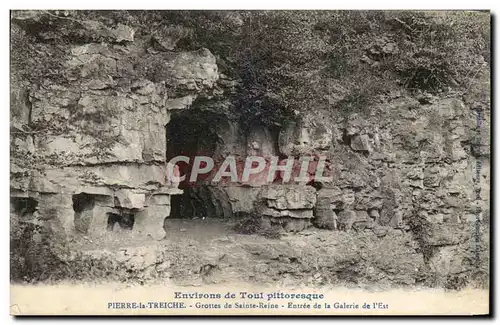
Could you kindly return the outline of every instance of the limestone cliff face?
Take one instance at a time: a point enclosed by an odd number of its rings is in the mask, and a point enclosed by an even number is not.
[[[412,93],[402,87],[381,93],[358,108],[349,110],[349,84],[333,83],[328,94],[308,102],[313,106],[295,110],[282,121],[265,122],[266,114],[243,109],[244,77],[231,70],[231,56],[223,45],[215,43],[204,46],[183,45],[183,40],[204,37],[182,33],[181,25],[186,21],[173,20],[167,28],[104,14],[90,14],[84,17],[68,12],[12,12],[12,36],[15,47],[29,46],[29,57],[16,57],[11,76],[11,215],[22,220],[36,220],[67,236],[80,232],[97,236],[113,228],[115,222],[126,228],[128,218],[133,218],[133,229],[139,234],[162,237],[164,219],[171,214],[171,195],[179,202],[172,214],[178,217],[207,216],[229,218],[239,214],[257,215],[264,228],[279,227],[287,231],[301,231],[311,226],[337,231],[371,231],[378,237],[410,236],[417,245],[416,251],[441,285],[465,274],[484,274],[488,272],[489,194],[490,173],[489,158],[490,139],[489,74],[483,70],[466,92]],[[296,158],[306,155],[327,156],[327,167],[334,179],[281,185],[279,173],[271,186],[266,181],[222,183],[217,186],[201,181],[200,186],[181,190],[166,178],[166,162],[183,149],[190,154],[207,153],[220,163],[226,155]],[[376,66],[385,57],[396,53],[395,45],[384,38],[383,44],[370,45],[361,61]],[[229,13],[220,19],[241,32],[244,15]],[[300,81],[290,80],[297,89],[308,89]],[[273,102],[259,97],[255,102]],[[302,79],[318,77],[310,74]]]
[[[110,213],[121,214],[125,209],[138,214],[137,226],[152,219],[157,220],[149,231],[162,228],[163,220],[169,213],[169,196],[181,192],[167,182],[165,169],[166,151],[166,128],[172,110],[188,109],[200,94],[208,94],[219,77],[215,57],[206,48],[188,52],[160,52],[150,53],[148,45],[150,38],[134,35],[134,28],[121,25],[109,32],[106,42],[64,44],[58,59],[61,67],[60,75],[54,79],[41,79],[36,83],[25,84],[18,77],[18,71],[13,71],[11,111],[12,141],[11,188],[14,201],[35,197],[41,217],[64,228],[67,233],[74,231],[74,207],[79,204],[92,215],[92,221],[81,230],[98,233],[105,231]],[[23,27],[27,24],[43,24],[49,14],[40,12],[13,13],[13,21]],[[77,28],[85,34],[102,31],[90,21]],[[158,63],[151,78],[148,69],[154,60]],[[84,202],[78,203],[76,194],[87,194]]]

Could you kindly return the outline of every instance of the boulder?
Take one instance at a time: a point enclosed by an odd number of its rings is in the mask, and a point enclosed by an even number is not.
[[[273,186],[268,187],[264,190],[262,195],[267,201],[268,207],[280,210],[310,209],[312,209],[316,202],[316,190],[313,186],[291,185]]]
[[[367,152],[371,152],[372,148],[369,136],[365,134],[361,135],[355,135],[352,137],[350,145],[353,150],[358,151]]]

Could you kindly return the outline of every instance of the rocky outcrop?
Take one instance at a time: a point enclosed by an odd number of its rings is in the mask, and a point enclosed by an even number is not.
[[[161,238],[163,219],[170,214],[169,196],[183,192],[166,179],[166,138],[165,127],[169,121],[172,110],[188,109],[199,95],[211,89],[219,77],[214,55],[207,48],[196,51],[151,54],[147,47],[148,37],[136,35],[133,27],[121,24],[110,30],[98,22],[86,22],[80,29],[85,33],[96,32],[106,41],[83,44],[67,44],[60,62],[65,72],[57,79],[46,79],[37,84],[25,85],[13,74],[11,111],[12,119],[12,143],[11,178],[12,197],[29,197],[37,200],[40,213],[47,219],[54,219],[68,235],[77,230],[85,233],[98,234],[104,232],[111,216],[133,215],[139,230]],[[16,13],[13,18],[21,26],[42,23],[53,18],[46,12]],[[154,72],[148,66],[155,62]],[[81,220],[87,220],[84,226]]]
[[[361,52],[352,51],[355,68],[363,82],[331,78],[338,56],[326,63],[324,58],[339,49],[324,45],[323,25],[315,22],[307,34],[301,30],[289,34],[313,37],[277,66],[261,68],[255,58],[268,52],[242,48],[246,13],[217,13],[216,32],[200,30],[208,18],[199,16],[194,27],[187,17],[155,16],[150,22],[147,14],[102,16],[64,11],[11,12],[13,49],[28,49],[29,55],[16,55],[11,78],[11,219],[46,226],[62,238],[82,233],[94,239],[123,228],[143,237],[164,238],[164,219],[170,215],[181,218],[233,218],[241,215],[261,217],[263,226],[291,232],[306,231],[310,226],[330,230],[330,236],[347,237],[354,245],[352,258],[366,257],[355,238],[371,237],[370,257],[377,268],[362,276],[400,281],[385,258],[379,260],[375,248],[390,249],[390,242],[411,247],[411,256],[419,259],[418,266],[429,269],[441,285],[461,280],[464,274],[485,272],[488,248],[490,188],[490,128],[489,75],[482,68],[467,89],[436,92],[403,86],[381,67],[381,59],[394,58],[404,50],[392,32],[369,40]],[[193,182],[179,182],[167,177],[168,159],[178,154],[211,156],[218,168],[227,156],[234,156],[238,175],[235,180],[228,177],[213,185],[213,172]],[[300,158],[311,158],[301,180],[294,176],[287,182],[284,170],[268,177],[269,167],[243,181],[241,173],[248,156],[258,156],[269,162],[271,158],[294,159],[293,171],[301,171]],[[378,85],[381,73],[390,86],[369,97],[365,82]],[[326,277],[332,269],[339,279],[346,275],[329,261],[318,278]],[[400,268],[414,275],[413,265],[404,257]],[[311,62],[288,71],[297,53],[299,62]],[[324,163],[324,173],[318,176],[315,166]],[[405,278],[401,282],[415,282],[417,277]],[[285,258],[294,259],[299,248]],[[294,27],[276,28],[277,33]],[[261,262],[259,268],[273,270]],[[290,266],[278,265],[287,273]]]
[[[268,186],[263,189],[261,193],[261,197],[264,203],[258,210],[259,213],[269,219],[271,225],[276,224],[282,227],[286,231],[300,231],[306,229],[311,223],[310,221],[313,217],[313,209],[316,203],[316,190],[312,186],[294,185],[288,186]]]

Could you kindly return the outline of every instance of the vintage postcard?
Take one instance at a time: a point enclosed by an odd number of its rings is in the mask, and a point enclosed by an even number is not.
[[[490,122],[491,15],[489,11],[201,10],[11,10],[10,19],[10,314],[19,315],[490,315]]]

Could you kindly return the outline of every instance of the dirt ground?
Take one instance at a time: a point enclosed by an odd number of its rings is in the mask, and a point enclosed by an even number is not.
[[[76,279],[108,279],[136,283],[153,283],[169,281],[182,286],[197,286],[207,284],[219,284],[240,281],[257,284],[267,284],[320,286],[330,284],[352,287],[365,287],[384,288],[395,286],[418,285],[423,282],[422,275],[425,268],[421,254],[417,252],[417,245],[408,233],[390,229],[382,235],[371,230],[344,232],[310,228],[298,233],[286,233],[277,238],[270,238],[256,234],[247,235],[237,233],[234,229],[235,221],[223,221],[211,219],[167,219],[165,240],[156,241],[148,237],[140,237],[129,231],[111,232],[100,238],[78,237],[70,243],[70,254],[67,260],[68,270],[78,269],[75,274]]]

